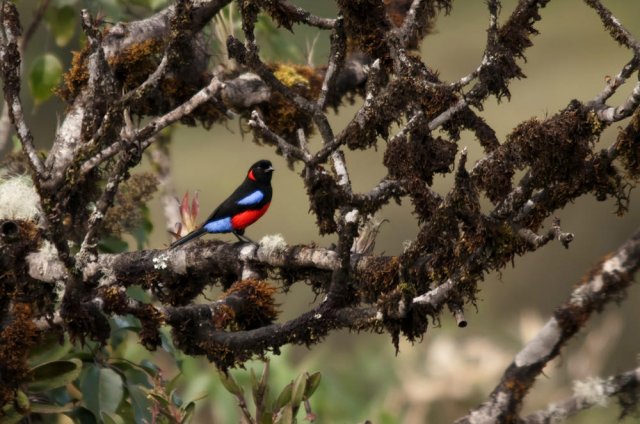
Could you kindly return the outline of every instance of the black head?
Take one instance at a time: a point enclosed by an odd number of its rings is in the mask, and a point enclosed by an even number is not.
[[[272,175],[274,169],[270,161],[266,160],[260,160],[252,165],[247,174],[247,178],[253,181],[260,183],[270,183]]]

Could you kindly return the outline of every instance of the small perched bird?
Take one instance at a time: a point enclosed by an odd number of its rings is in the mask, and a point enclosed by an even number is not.
[[[252,165],[248,171],[246,177],[240,186],[224,201],[218,206],[200,227],[171,244],[169,248],[175,248],[199,237],[206,233],[232,233],[241,241],[252,241],[243,235],[245,228],[255,222],[264,215],[269,207],[272,197],[271,181],[273,169],[271,162],[267,160],[260,160]]]

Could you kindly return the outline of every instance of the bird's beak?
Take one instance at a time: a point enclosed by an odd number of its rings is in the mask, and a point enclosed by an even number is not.
[[[271,166],[264,171],[266,172],[273,172],[274,170],[275,169]]]

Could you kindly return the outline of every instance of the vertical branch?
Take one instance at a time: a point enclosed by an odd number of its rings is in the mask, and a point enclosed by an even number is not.
[[[329,57],[329,61],[323,82],[321,91],[317,101],[318,108],[322,110],[326,107],[328,96],[328,94],[332,87],[336,77],[344,64],[346,53],[346,37],[344,31],[344,20],[340,15],[335,23],[335,26],[332,32],[331,39],[331,48]]]
[[[13,3],[3,0],[1,13],[2,23],[0,34],[0,68],[2,72],[3,88],[6,103],[8,107],[8,112],[21,142],[34,176],[34,182],[37,187],[45,176],[44,165],[35,148],[32,134],[25,121],[22,105],[19,95],[20,91],[20,72],[22,60],[19,45],[22,31],[17,10]]]

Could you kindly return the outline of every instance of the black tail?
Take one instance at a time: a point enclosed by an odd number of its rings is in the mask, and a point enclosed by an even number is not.
[[[172,249],[184,244],[188,242],[201,236],[207,232],[204,228],[200,228],[195,230],[183,237],[177,240],[170,245],[169,249]]]

